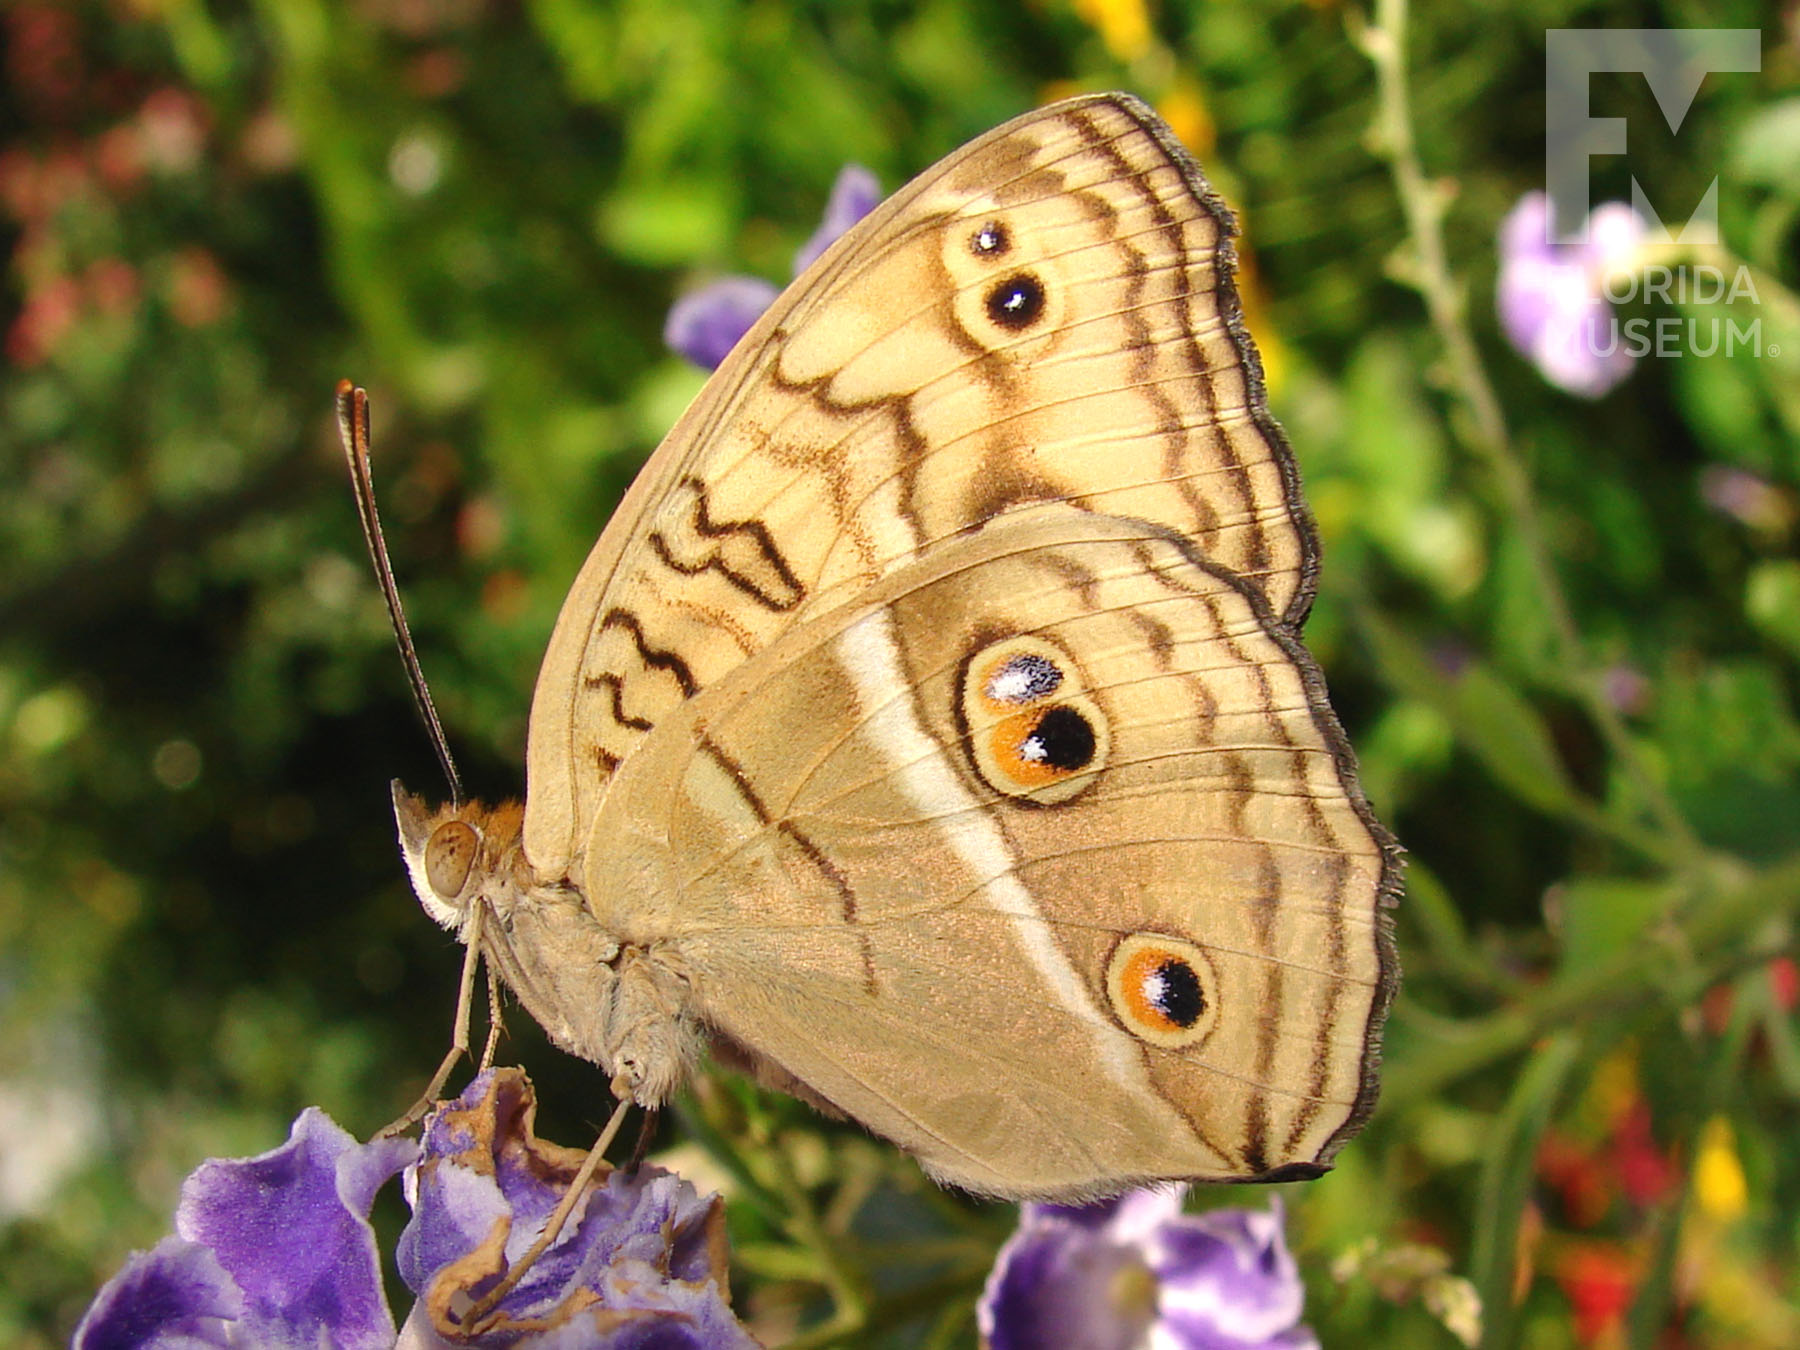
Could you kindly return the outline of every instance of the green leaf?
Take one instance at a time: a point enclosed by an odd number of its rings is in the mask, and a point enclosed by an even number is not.
[[[1670,910],[1678,890],[1666,880],[1642,880],[1619,877],[1575,877],[1558,885],[1551,893],[1550,905],[1556,917],[1562,944],[1562,965],[1567,969],[1585,969],[1629,946]]]
[[[636,262],[659,267],[681,266],[725,253],[740,215],[737,194],[727,182],[717,179],[693,178],[674,181],[644,183],[622,188],[602,206],[597,223],[600,236],[609,249]]]
[[[1800,561],[1782,559],[1761,562],[1753,568],[1746,582],[1745,607],[1750,620],[1765,636],[1795,656],[1800,656]]]
[[[1475,756],[1502,785],[1525,803],[1554,814],[1583,815],[1581,795],[1569,779],[1543,720],[1525,697],[1479,659],[1459,653],[1453,657],[1437,658],[1403,630],[1368,611],[1359,616],[1372,640],[1381,674],[1398,690],[1439,710],[1460,743]]]
[[[1358,352],[1347,377],[1343,435],[1347,464],[1358,501],[1355,511],[1357,524],[1402,570],[1451,600],[1470,593],[1482,579],[1487,567],[1486,544],[1472,504],[1449,489],[1448,452],[1443,429],[1418,384],[1416,365],[1397,341],[1376,336]]]
[[[1800,198],[1800,98],[1790,98],[1769,105],[1748,118],[1738,127],[1732,143],[1727,166],[1735,177],[1776,191],[1786,196]]]

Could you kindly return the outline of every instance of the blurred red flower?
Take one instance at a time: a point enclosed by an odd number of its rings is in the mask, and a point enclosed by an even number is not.
[[[168,302],[170,311],[178,322],[188,327],[201,327],[219,321],[229,306],[231,287],[229,279],[213,254],[202,246],[192,246],[175,255],[171,262],[168,283]]]
[[[1567,1247],[1555,1263],[1554,1276],[1571,1304],[1577,1338],[1582,1344],[1594,1345],[1617,1330],[1632,1302],[1637,1278],[1636,1262],[1626,1250],[1615,1243],[1583,1242]]]

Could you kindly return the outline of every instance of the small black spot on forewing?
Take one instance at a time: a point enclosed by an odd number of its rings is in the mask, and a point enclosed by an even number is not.
[[[1005,225],[997,221],[990,221],[983,224],[970,238],[970,250],[978,256],[991,257],[1003,255],[1011,250],[1010,232]]]
[[[1046,301],[1045,287],[1033,274],[1021,272],[1001,279],[986,293],[985,306],[989,318],[998,326],[1015,332],[1032,326],[1043,314]]]

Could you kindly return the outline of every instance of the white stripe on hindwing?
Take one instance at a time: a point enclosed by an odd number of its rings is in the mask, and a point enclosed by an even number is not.
[[[1009,921],[1021,947],[1057,1002],[1092,1029],[1096,1049],[1109,1077],[1136,1094],[1147,1088],[1140,1053],[1128,1036],[1106,1018],[1055,941],[1032,895],[1014,871],[1012,855],[999,829],[947,761],[947,751],[918,720],[889,614],[879,609],[848,627],[836,640],[837,658],[850,679],[864,718],[860,730],[877,748],[902,793],[938,831],[980,884],[980,893],[989,907]]]

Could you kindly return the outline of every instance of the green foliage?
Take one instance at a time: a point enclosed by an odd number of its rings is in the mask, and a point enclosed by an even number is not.
[[[372,388],[380,492],[424,664],[477,792],[516,793],[535,664],[565,589],[622,489],[700,381],[661,347],[661,320],[678,292],[727,269],[783,279],[842,163],[865,162],[889,185],[1037,99],[1125,86],[1163,106],[1245,219],[1252,318],[1328,549],[1311,631],[1378,810],[1413,853],[1382,1107],[1328,1179],[1284,1189],[1314,1325],[1327,1345],[1447,1346],[1463,1276],[1485,1300],[1485,1345],[1779,1346],[1799,1343],[1800,1173],[1793,919],[1800,902],[1800,304],[1800,54],[1775,7],[1614,4],[1404,8],[1179,0],[924,0],[601,0],[59,4],[11,4],[0,195],[9,254],[0,412],[0,1185],[0,1342],[55,1345],[124,1254],[163,1233],[181,1176],[205,1155],[266,1150],[308,1102],[364,1134],[404,1109],[443,1050],[459,958],[403,889],[385,783],[434,779],[365,565],[329,419],[332,386],[347,374]],[[1542,176],[1545,29],[1763,25],[1763,71],[1707,80],[1679,135],[1667,135],[1638,76],[1597,78],[1595,112],[1628,120],[1632,154],[1596,159],[1596,201],[1646,183],[1657,203],[1692,203],[1718,175],[1724,258],[1756,269],[1763,352],[1652,360],[1598,404],[1560,394],[1503,343],[1492,314],[1497,222]],[[688,1176],[728,1192],[739,1304],[773,1344],[971,1345],[973,1302],[1012,1212],[940,1192],[890,1149],[723,1075],[693,1091],[656,1139]],[[579,1144],[605,1109],[602,1076],[555,1053],[515,1014],[507,1047],[538,1079],[547,1136]],[[1692,318],[1704,307],[1646,299],[1631,313]],[[1615,1285],[1640,1302],[1604,1315]]]

